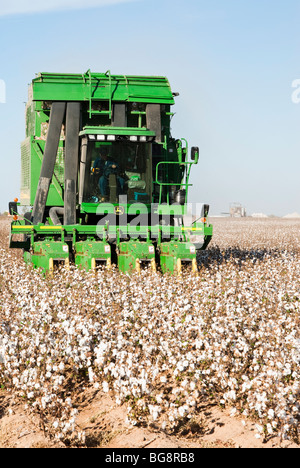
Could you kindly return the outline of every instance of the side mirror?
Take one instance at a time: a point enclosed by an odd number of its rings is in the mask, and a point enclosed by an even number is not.
[[[204,204],[202,207],[201,212],[201,218],[206,218],[208,215],[210,206],[208,204]]]
[[[194,160],[196,164],[197,163],[199,159],[199,147],[192,147],[191,150],[191,159],[193,162]]]
[[[14,215],[18,214],[18,207],[17,202],[9,202],[9,213],[10,215]]]

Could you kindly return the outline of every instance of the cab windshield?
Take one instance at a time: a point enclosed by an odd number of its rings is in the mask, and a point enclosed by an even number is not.
[[[86,168],[83,197],[83,201],[90,203],[108,202],[113,203],[118,202],[120,196],[127,197],[127,203],[139,202],[146,203],[151,203],[152,199],[152,173],[151,150],[151,143],[117,142],[109,142],[88,141]]]

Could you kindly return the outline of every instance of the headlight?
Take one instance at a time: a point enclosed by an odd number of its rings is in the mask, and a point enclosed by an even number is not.
[[[136,142],[138,139],[138,137],[134,135],[133,135],[129,137],[130,141]]]

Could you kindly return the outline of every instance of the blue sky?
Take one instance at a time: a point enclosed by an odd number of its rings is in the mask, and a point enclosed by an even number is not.
[[[299,24],[300,2],[295,0],[255,0],[248,2],[237,0],[95,0],[50,0],[46,2],[11,0],[9,4],[0,6],[0,135],[1,139],[0,212],[7,208],[8,201],[19,195],[20,173],[20,143],[24,137],[24,103],[27,98],[27,85],[39,71],[64,72],[84,72],[89,68],[93,71],[104,72],[109,68],[113,74],[149,74],[167,76],[174,91],[179,92],[174,109],[176,114],[172,122],[173,136],[187,138],[190,146],[200,146],[201,159],[192,176],[193,187],[190,193],[190,201],[210,203],[213,214],[228,211],[230,202],[241,202],[249,213],[262,212],[281,216],[296,211],[300,212],[300,105],[292,102],[292,83],[300,77],[300,37]],[[2,100],[5,82],[5,104]]]

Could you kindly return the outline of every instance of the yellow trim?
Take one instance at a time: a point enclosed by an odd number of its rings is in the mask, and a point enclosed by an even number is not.
[[[150,264],[151,262],[151,269],[154,271],[156,271],[156,265],[155,258],[152,258]]]
[[[192,261],[192,269],[193,273],[197,273],[198,271],[196,258],[193,258]]]
[[[11,226],[12,230],[17,230],[21,229],[30,230],[34,230],[34,226],[26,225],[13,225]],[[62,230],[62,226],[52,226],[48,225],[50,226],[39,226],[38,229],[53,230]]]
[[[53,258],[49,258],[49,273],[50,277],[53,277],[54,267],[54,265]]]
[[[182,230],[198,231],[203,231],[203,228],[199,227],[199,228],[183,227],[182,226]]]
[[[21,226],[13,226],[15,225],[11,226],[12,230],[25,229],[33,230],[34,228],[34,227],[29,225],[23,226],[19,225]]]
[[[62,226],[52,226],[48,225],[46,226],[39,226],[39,229],[51,230],[55,229],[53,230],[62,230]]]

